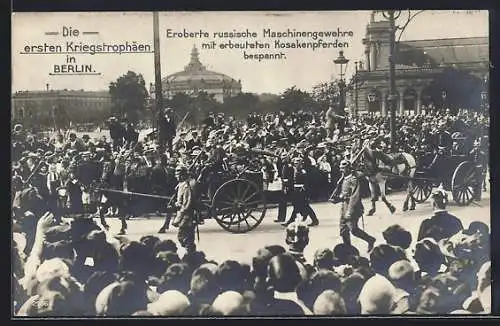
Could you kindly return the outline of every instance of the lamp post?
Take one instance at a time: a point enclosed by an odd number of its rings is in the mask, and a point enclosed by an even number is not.
[[[395,135],[396,125],[395,110],[396,102],[395,87],[396,89],[395,80],[395,57],[396,35],[396,30],[401,30],[398,39],[398,43],[404,31],[413,18],[423,12],[423,9],[413,14],[408,9],[408,17],[402,27],[395,25],[395,21],[400,17],[402,11],[388,10],[386,11],[382,11],[383,16],[389,21],[390,37],[390,51],[388,59],[389,61],[389,95],[388,99],[389,101],[390,123],[390,140],[391,152],[395,152]]]
[[[333,60],[336,65],[339,65],[340,69],[340,79],[338,83],[339,91],[339,101],[338,114],[343,116],[345,113],[344,114],[345,104],[345,91],[346,85],[344,80],[344,76],[346,71],[349,60],[344,57],[343,52],[344,51],[339,51],[339,55],[337,59]]]
[[[361,61],[356,61],[355,64],[355,72],[354,79],[355,105],[353,112],[354,115],[357,115],[358,109],[358,65],[361,66]]]
[[[390,51],[388,59],[389,61],[389,95],[388,99],[389,101],[390,123],[390,146],[391,152],[395,152],[395,145],[396,137],[395,133],[396,129],[396,114],[395,103],[396,99],[395,92],[396,87],[395,76],[395,34],[396,30],[395,25],[395,20],[400,16],[400,11],[396,14],[395,10],[383,11],[383,16],[389,20],[390,36],[389,42],[390,44]]]

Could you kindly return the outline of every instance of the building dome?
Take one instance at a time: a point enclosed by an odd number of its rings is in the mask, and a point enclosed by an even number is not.
[[[216,100],[222,102],[224,98],[236,95],[241,92],[241,82],[231,77],[224,74],[208,70],[199,60],[199,53],[195,45],[192,50],[190,62],[185,67],[183,71],[177,72],[168,76],[162,80],[162,89],[166,97],[171,97],[178,93],[183,93],[191,95],[195,95],[200,92],[206,92],[209,94],[214,94]]]

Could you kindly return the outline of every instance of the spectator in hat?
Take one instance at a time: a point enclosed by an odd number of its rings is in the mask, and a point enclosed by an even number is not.
[[[235,291],[225,291],[216,297],[212,304],[208,313],[208,315],[217,316],[241,316],[248,315],[250,311],[249,306],[246,301],[244,297],[239,293]]]
[[[204,264],[196,269],[191,276],[190,288],[188,293],[188,297],[193,307],[193,311],[197,314],[200,314],[204,309],[208,308],[220,292],[217,282],[216,276],[217,270],[217,266],[212,264]]]
[[[370,260],[371,266],[374,272],[382,275],[388,278],[389,269],[392,264],[398,261],[403,260],[408,260],[404,252],[401,248],[384,244],[380,244],[373,249],[370,254]]]
[[[310,315],[311,311],[297,297],[296,289],[303,280],[300,269],[298,264],[292,256],[285,254],[282,254],[272,257],[268,266],[267,284],[274,289],[274,299],[272,302],[271,307],[274,311],[278,311],[282,315],[297,316]]]
[[[129,123],[126,124],[124,135],[124,144],[125,148],[130,149],[132,149],[134,146],[139,140],[139,132],[135,129],[133,124],[129,122]]]
[[[83,292],[85,303],[87,309],[86,311],[88,316],[96,316],[95,304],[97,297],[101,291],[101,290],[118,280],[118,275],[113,273],[101,271],[97,271],[92,274],[87,280],[84,285],[84,292]]]
[[[421,278],[425,277],[429,278],[434,276],[438,274],[440,270],[442,270],[445,259],[443,254],[437,242],[432,238],[424,238],[416,243],[415,247],[414,256],[415,261],[417,264],[419,271],[418,271]]]
[[[110,135],[110,137],[112,141],[112,149],[115,151],[120,150],[123,145],[124,137],[126,133],[126,131],[122,124],[120,123],[116,117],[112,116],[108,119],[107,124],[109,129]]]
[[[147,311],[156,316],[180,316],[185,315],[185,313],[191,305],[190,301],[185,294],[175,290],[168,290],[161,294],[159,298],[154,302],[147,305]]]
[[[383,231],[382,235],[386,242],[390,245],[399,247],[406,250],[410,247],[412,240],[411,233],[397,224],[390,226],[385,230]]]
[[[378,273],[376,275],[367,280],[362,289],[359,295],[359,301],[361,310],[360,313],[363,314],[387,315],[392,314],[395,303],[395,288],[388,279]]]
[[[346,305],[347,312],[350,314],[360,314],[361,310],[360,304],[358,298],[366,280],[366,278],[361,274],[357,272],[353,272],[353,273],[349,275],[342,278],[341,283],[340,293]]]
[[[389,279],[396,288],[395,293],[395,302],[394,313],[399,314],[404,314],[412,309],[415,298],[411,297],[416,291],[416,283],[414,270],[410,262],[406,260],[399,260],[391,265],[389,268],[388,275]]]
[[[177,290],[185,294],[189,293],[190,285],[190,279],[192,274],[188,265],[182,262],[170,265],[160,279],[156,290],[160,293],[170,290]]]
[[[313,309],[314,315],[342,315],[347,314],[347,309],[344,300],[340,294],[332,290],[325,290],[318,296],[314,303]]]
[[[192,129],[191,132],[191,139],[188,140],[186,145],[187,150],[191,150],[195,147],[203,147],[203,143],[201,138],[200,137],[198,132],[196,129]]]
[[[313,274],[309,279],[305,280],[298,286],[296,290],[298,299],[300,299],[312,312],[314,304],[320,294],[327,290],[332,290],[339,293],[341,286],[341,281],[340,276],[331,270],[321,269]]]
[[[464,229],[462,223],[459,218],[449,213],[446,209],[448,199],[445,191],[438,188],[433,192],[431,196],[434,215],[421,223],[418,234],[417,241],[427,237],[433,238],[436,242],[448,238]]]
[[[321,248],[317,250],[316,251],[314,255],[314,268],[317,270],[333,270],[333,267],[335,263],[334,260],[334,256],[333,251],[327,248]]]
[[[147,301],[145,287],[139,285],[131,281],[117,281],[105,287],[98,295],[96,299],[95,305],[97,316],[109,316],[113,317],[126,316],[130,316],[134,313],[141,310],[146,310],[147,305]]]

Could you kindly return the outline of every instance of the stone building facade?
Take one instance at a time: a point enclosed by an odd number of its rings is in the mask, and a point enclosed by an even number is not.
[[[395,51],[396,75],[396,114],[417,114],[425,110],[433,110],[446,108],[455,109],[461,108],[470,109],[476,109],[487,106],[487,95],[489,76],[489,41],[487,37],[471,37],[425,40],[414,40],[397,42]],[[389,111],[389,78],[390,26],[387,20],[376,21],[373,16],[366,29],[366,36],[363,40],[364,48],[364,61],[357,73],[351,80],[347,97],[347,105],[351,112],[365,113],[370,112],[386,115]]]

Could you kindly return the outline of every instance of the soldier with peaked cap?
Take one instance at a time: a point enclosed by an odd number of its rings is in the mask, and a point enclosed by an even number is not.
[[[195,232],[196,224],[194,218],[194,206],[195,200],[193,191],[195,186],[195,180],[189,177],[188,169],[184,166],[181,165],[176,168],[175,174],[179,183],[178,185],[176,201],[175,205],[177,209],[177,213],[172,225],[178,227],[178,240],[182,247],[186,249],[187,253],[192,253],[196,251],[195,238]]]
[[[353,170],[349,161],[343,160],[340,164],[340,168],[343,174],[343,178],[339,182],[341,186],[338,198],[332,198],[333,202],[342,202],[340,222],[340,234],[345,244],[351,244],[350,234],[351,234],[367,242],[368,246],[368,251],[371,251],[375,242],[375,238],[371,236],[359,228],[358,223],[364,212],[364,208],[362,203],[360,178],[362,177],[358,172]]]

